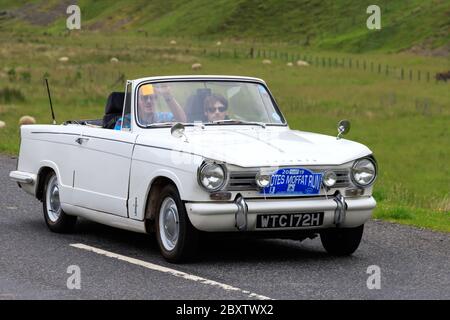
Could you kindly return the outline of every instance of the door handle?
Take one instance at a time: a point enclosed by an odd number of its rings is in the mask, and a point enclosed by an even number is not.
[[[75,142],[81,145],[82,144],[85,142],[89,141],[89,138],[80,137],[76,139]]]

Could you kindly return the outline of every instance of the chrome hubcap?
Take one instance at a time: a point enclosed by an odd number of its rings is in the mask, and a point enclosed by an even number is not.
[[[167,196],[162,203],[159,214],[159,226],[161,242],[166,250],[170,251],[174,249],[177,243],[179,235],[179,219],[178,210],[175,201],[171,198]]]
[[[48,216],[51,222],[56,222],[59,218],[61,214],[61,208],[59,194],[59,190],[57,178],[55,175],[49,180],[46,195],[46,205]]]

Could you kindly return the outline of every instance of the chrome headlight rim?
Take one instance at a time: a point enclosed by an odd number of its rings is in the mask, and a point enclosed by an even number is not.
[[[355,160],[351,168],[350,175],[352,181],[355,186],[365,188],[372,186],[376,180],[378,175],[378,170],[377,163],[374,157],[370,156],[369,157],[365,157]],[[354,171],[358,164],[363,160],[367,160],[371,162],[373,164],[374,168],[374,173],[373,177],[370,182],[366,184],[362,184],[357,181],[354,176]]]
[[[222,190],[227,183],[228,175],[227,169],[225,165],[224,164],[217,161],[209,160],[202,162],[197,171],[197,181],[200,186],[201,187],[206,191],[212,193],[212,192],[216,192]],[[215,165],[221,168],[223,172],[223,177],[224,177],[222,182],[218,187],[211,189],[207,188],[202,182],[201,179],[201,175],[203,171],[208,166],[212,166],[210,165]]]

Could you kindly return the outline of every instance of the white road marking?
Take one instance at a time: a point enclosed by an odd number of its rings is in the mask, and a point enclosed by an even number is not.
[[[232,286],[197,276],[180,271],[155,264],[141,260],[129,257],[104,250],[90,246],[78,243],[79,244],[70,244],[70,246],[92,252],[112,258],[113,258],[133,264],[137,265],[153,270],[169,274],[178,277],[208,285],[215,286],[227,291],[234,291],[242,293],[248,295],[248,297],[254,298],[260,300],[273,300],[272,298],[254,293]]]

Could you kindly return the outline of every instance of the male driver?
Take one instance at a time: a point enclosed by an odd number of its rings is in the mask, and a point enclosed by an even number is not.
[[[178,121],[184,123],[187,121],[185,113],[170,91],[170,87],[165,84],[158,84],[154,85],[150,84],[145,84],[140,87],[138,97],[138,121],[141,125],[145,126],[153,123]],[[156,111],[157,102],[159,97],[162,97],[166,102],[171,111],[172,112],[160,112]],[[129,128],[130,115],[126,114],[123,127]],[[122,125],[122,118],[116,122],[115,130],[120,130]]]

